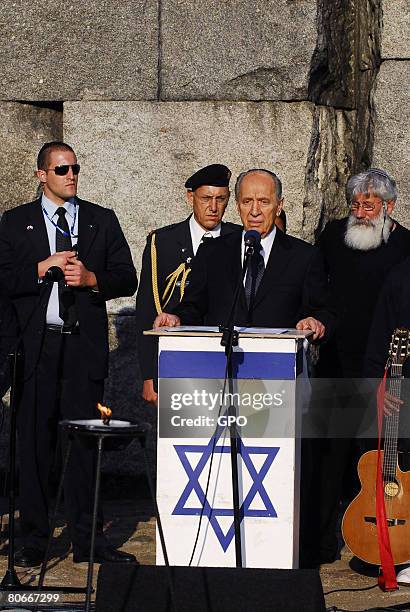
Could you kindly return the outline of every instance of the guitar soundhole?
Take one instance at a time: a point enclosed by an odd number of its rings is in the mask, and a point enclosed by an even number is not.
[[[387,497],[392,497],[390,498],[397,496],[399,492],[399,484],[393,481],[389,481],[391,482],[386,482],[384,486],[384,492]]]

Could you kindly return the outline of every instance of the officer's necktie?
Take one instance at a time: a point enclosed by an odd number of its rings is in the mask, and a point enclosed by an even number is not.
[[[64,323],[65,326],[70,327],[74,326],[77,321],[77,315],[73,291],[65,285],[64,279],[58,282],[59,288],[59,314]],[[58,219],[56,233],[56,252],[63,251],[69,251],[72,249],[72,245],[69,226],[65,215],[66,211],[64,207],[60,206],[57,210]]]
[[[211,233],[210,232],[206,232],[203,236],[200,242],[198,249],[203,245],[207,243],[208,241],[213,240],[213,237]]]
[[[248,266],[245,283],[245,293],[248,309],[253,301],[253,299],[257,291],[264,273],[265,269],[264,259],[260,251],[261,245],[259,245],[259,250],[254,252],[248,261]]]

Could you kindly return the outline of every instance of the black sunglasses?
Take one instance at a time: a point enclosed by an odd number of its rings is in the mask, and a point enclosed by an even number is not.
[[[57,166],[54,168],[49,168],[48,171],[54,171],[56,175],[60,176],[64,176],[68,173],[70,168],[71,168],[74,175],[78,175],[80,171],[80,165],[78,164],[74,164],[70,165],[63,165]]]

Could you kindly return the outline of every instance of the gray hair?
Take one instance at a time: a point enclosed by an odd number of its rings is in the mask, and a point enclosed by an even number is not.
[[[352,176],[348,181],[346,187],[346,196],[349,204],[351,203],[354,197],[359,194],[368,194],[372,188],[372,190],[375,196],[379,197],[384,202],[391,200],[396,201],[397,197],[397,190],[395,181],[383,170],[375,168],[369,168],[369,169],[359,174]]]
[[[240,187],[243,179],[248,175],[252,173],[260,173],[269,175],[274,181],[275,185],[275,189],[277,198],[281,200],[282,194],[282,184],[279,178],[276,174],[271,171],[264,169],[255,168],[241,173],[238,177],[236,181],[235,188],[235,197],[237,201],[239,198]]]

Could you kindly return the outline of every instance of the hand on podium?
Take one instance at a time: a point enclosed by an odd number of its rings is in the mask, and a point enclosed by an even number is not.
[[[296,324],[296,329],[301,330],[310,330],[314,332],[313,338],[311,339],[316,340],[320,339],[324,336],[325,330],[325,326],[318,320],[312,317],[308,317],[301,320]]]
[[[180,326],[181,322],[178,316],[170,314],[164,312],[157,316],[154,322],[153,327],[154,329],[158,329],[162,327],[173,327]]]

